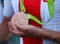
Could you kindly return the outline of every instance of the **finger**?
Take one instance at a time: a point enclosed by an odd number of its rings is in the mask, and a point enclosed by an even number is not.
[[[11,26],[11,22],[8,22],[8,26],[10,27]]]
[[[11,25],[9,28],[11,33],[16,34],[14,35],[20,36],[24,35],[24,33],[18,30],[14,27],[14,29]]]
[[[12,33],[18,36],[23,36],[24,34],[24,33],[18,30],[15,30],[11,31]]]
[[[14,26],[12,28],[11,22],[9,22],[9,26],[10,32],[11,32],[16,35],[20,36],[24,34],[24,33],[20,31]]]
[[[15,26],[17,27],[15,28],[19,28],[17,29],[24,32],[27,28],[27,26],[25,25],[21,25],[17,24]]]

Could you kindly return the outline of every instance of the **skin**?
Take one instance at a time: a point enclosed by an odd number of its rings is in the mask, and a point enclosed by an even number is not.
[[[7,40],[10,36],[8,35],[10,35],[10,31],[8,29],[8,21],[10,21],[10,18],[6,17],[5,16],[1,24],[0,25],[0,42],[3,41]]]
[[[51,40],[55,42],[60,43],[60,32],[57,32],[49,30],[43,30],[42,28],[35,26],[31,25],[27,25],[23,26],[18,24],[16,24],[14,28],[11,24],[13,23],[9,22],[8,24],[9,28],[10,31],[14,34],[18,36],[27,37],[32,37],[43,38]]]

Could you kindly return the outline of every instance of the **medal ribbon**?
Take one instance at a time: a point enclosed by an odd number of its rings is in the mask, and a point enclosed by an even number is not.
[[[48,21],[44,24],[38,19],[34,16],[30,14],[27,14],[25,9],[24,4],[24,0],[20,0],[20,8],[21,12],[22,12],[26,13],[26,15],[28,18],[29,19],[33,20],[37,23],[41,25],[45,25],[46,24],[51,20],[54,15],[54,1],[52,0],[48,0],[47,2],[50,15],[50,17]]]

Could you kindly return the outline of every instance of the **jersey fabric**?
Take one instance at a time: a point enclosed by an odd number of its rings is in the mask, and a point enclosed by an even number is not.
[[[59,10],[60,12],[60,5],[59,7],[60,3],[60,0],[54,0],[54,14],[53,18],[47,23],[48,24],[41,26],[47,30],[58,31],[60,32],[60,18],[59,20],[60,17],[59,13],[60,14]],[[41,12],[42,22],[45,23],[46,23],[46,22],[50,17],[49,10],[48,9],[47,2],[43,2],[42,0],[41,5]],[[54,42],[46,39],[44,39],[43,42],[43,44],[58,44]]]
[[[29,13],[33,15],[39,19],[42,20],[43,23],[46,23],[49,20],[50,17],[50,14],[48,9],[48,4],[47,4],[47,1],[44,2],[43,0],[35,0],[33,1],[33,0],[25,0],[24,3],[27,13]],[[39,26],[48,30],[47,30],[60,31],[60,27],[59,27],[60,26],[59,22],[60,23],[60,19],[59,18],[60,18],[59,15],[60,14],[59,11],[60,9],[59,10],[60,6],[58,6],[60,3],[59,3],[60,1],[59,0],[54,0],[54,15],[53,18],[46,25],[42,25],[43,26],[39,25],[37,23],[31,20],[30,20],[30,24],[35,25],[35,26]],[[23,38],[23,44],[58,44],[52,41],[44,39],[42,43],[42,39],[36,39],[36,38]],[[58,26],[58,29],[57,29]],[[57,22],[57,21],[59,21]],[[52,25],[54,25],[52,26]],[[59,20],[58,19],[59,19]]]
[[[31,14],[36,17],[41,21],[40,13],[40,9],[41,5],[40,7],[41,3],[41,0],[33,0],[35,1],[31,0],[24,0],[24,3],[26,10],[27,13]],[[37,38],[31,38],[27,37],[29,38],[23,38],[23,44],[42,44],[42,39],[40,38],[41,39]],[[43,27],[32,20],[30,20],[29,23],[36,26]]]
[[[47,2],[44,2],[43,0],[24,0],[24,5],[27,13],[29,13],[35,16],[36,17],[41,20],[40,21],[42,21],[44,24],[49,19],[50,15],[49,13]],[[60,0],[56,0],[54,1],[54,17],[46,25],[40,25],[35,22],[32,20],[29,21],[29,23],[36,26],[39,26],[40,28],[44,28],[48,30],[59,31],[60,32],[60,19],[59,18],[60,18],[59,14],[60,15],[60,6],[59,5],[60,5]],[[19,0],[11,0],[11,1],[8,1],[9,3],[7,5],[5,5],[5,7],[7,9],[8,12],[5,11],[4,13],[5,13],[4,15],[2,14],[3,12],[2,11],[3,11],[3,8],[0,2],[0,12],[1,13],[0,16],[7,16],[7,17],[12,16],[13,13],[19,12],[19,7],[18,7],[18,4],[19,2],[18,2]],[[39,38],[30,38],[28,37],[28,38],[20,38],[20,44],[58,44],[54,42],[53,41],[47,40],[45,39],[43,40],[43,39],[39,39]],[[10,11],[8,11],[8,8],[9,8]],[[0,17],[1,20],[3,17]],[[10,5],[10,8],[8,7]],[[11,10],[11,8],[13,9]],[[4,0],[7,1],[7,0]],[[11,12],[11,11],[13,11]],[[12,44],[14,44],[12,43]],[[7,7],[8,7],[8,8]],[[5,12],[6,12],[6,13]],[[10,15],[11,14],[11,15]]]

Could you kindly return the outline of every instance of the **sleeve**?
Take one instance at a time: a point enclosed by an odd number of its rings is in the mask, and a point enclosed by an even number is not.
[[[14,13],[19,12],[19,11],[18,7],[19,8],[18,6],[19,0],[11,0],[11,3],[13,7],[14,11]]]
[[[3,7],[1,1],[1,0],[0,1],[0,24],[2,22],[3,18]]]
[[[9,17],[13,15],[14,13],[13,8],[11,2],[11,0],[4,0],[4,7],[3,16]]]

